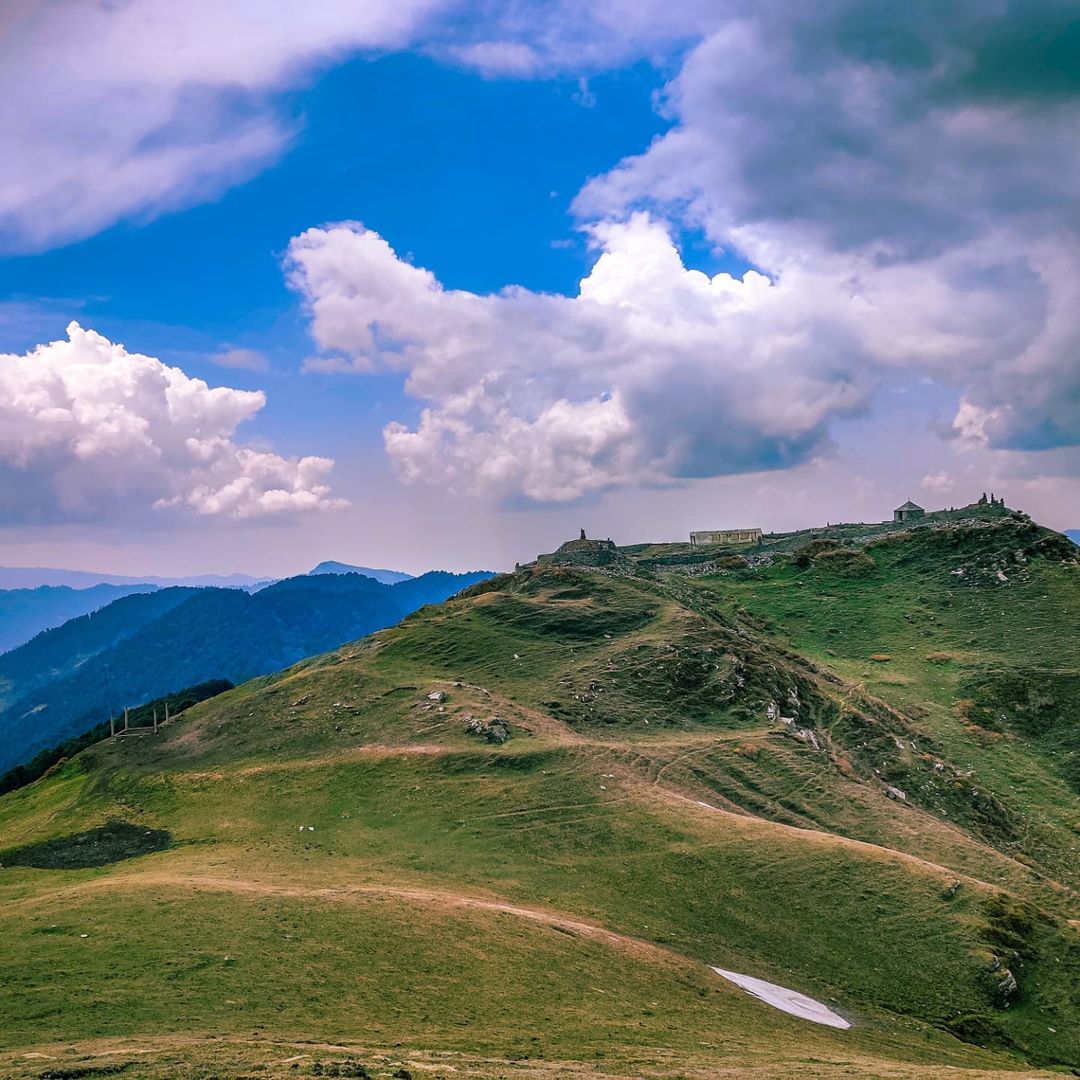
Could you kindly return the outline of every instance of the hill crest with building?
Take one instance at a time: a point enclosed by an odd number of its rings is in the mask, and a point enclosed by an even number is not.
[[[539,555],[535,564],[593,567],[615,572],[631,572],[635,564],[674,569],[691,568],[695,573],[715,569],[716,560],[730,555],[745,560],[749,566],[781,553],[793,551],[814,540],[831,540],[842,546],[861,546],[885,535],[915,529],[943,528],[967,523],[975,525],[987,524],[1010,517],[1027,520],[1027,514],[1006,506],[1004,498],[983,493],[978,500],[965,506],[928,510],[909,499],[894,509],[890,518],[875,522],[853,522],[831,523],[783,532],[764,532],[760,527],[749,527],[691,531],[688,542],[681,541],[618,545],[611,539],[590,539],[582,528],[579,536],[560,545],[555,551]]]

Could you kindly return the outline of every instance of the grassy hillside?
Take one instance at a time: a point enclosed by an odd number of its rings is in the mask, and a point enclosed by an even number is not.
[[[603,568],[549,563],[495,579],[368,638],[198,704],[156,735],[100,744],[0,802],[0,928],[7,952],[0,998],[0,1071],[5,1075],[294,1075],[775,1077],[1048,1075],[1080,1065],[1080,804],[1073,761],[1080,663],[1072,628],[1080,603],[1080,569],[1063,539],[1015,517],[822,542],[821,536],[762,552],[625,549]],[[713,974],[713,964],[811,994],[852,1021],[848,1031],[810,1025],[755,1000]]]
[[[238,682],[282,668],[301,659],[393,623],[426,602],[441,600],[489,573],[455,574],[433,572],[390,586],[356,574],[304,576],[283,580],[253,594],[237,589],[166,589],[150,595],[124,598],[92,615],[47,632],[0,659],[0,736],[0,770],[26,760],[41,749],[93,727],[114,713],[186,686],[219,678]]]

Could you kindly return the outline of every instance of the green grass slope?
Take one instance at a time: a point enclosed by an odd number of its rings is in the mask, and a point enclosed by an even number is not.
[[[4,1075],[294,1075],[775,1077],[1048,1075],[1080,1065],[1080,803],[1073,776],[1078,568],[1053,535],[1016,517],[800,547],[751,564],[736,552],[703,568],[673,548],[628,549],[611,567],[536,565],[480,585],[376,635],[198,704],[157,734],[96,745],[34,784],[0,798],[0,928],[6,956],[0,992],[0,1072]],[[719,979],[712,964],[770,980],[816,997],[852,1021],[849,1031],[819,1027],[775,1011]]]

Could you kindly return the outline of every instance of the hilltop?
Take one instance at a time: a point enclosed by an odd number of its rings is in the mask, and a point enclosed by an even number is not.
[[[157,734],[100,743],[0,802],[0,926],[7,958],[0,998],[0,1070],[17,1078],[114,1067],[129,1076],[218,1075],[829,1077],[1045,1075],[1080,1064],[1080,727],[1079,569],[1074,545],[1017,513],[978,513],[907,527],[846,527],[763,539],[760,547],[606,546],[594,560],[579,546],[482,582],[383,631],[194,705]],[[819,1026],[769,1008],[715,973],[716,966],[806,993],[852,1023],[847,1031]]]

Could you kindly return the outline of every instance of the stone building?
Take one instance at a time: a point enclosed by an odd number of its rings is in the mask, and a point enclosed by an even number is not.
[[[761,528],[718,530],[690,532],[690,542],[692,546],[747,544],[761,542],[763,534]]]
[[[894,510],[894,522],[905,522],[924,517],[926,513],[925,509],[919,506],[910,500],[908,500],[901,506]]]

